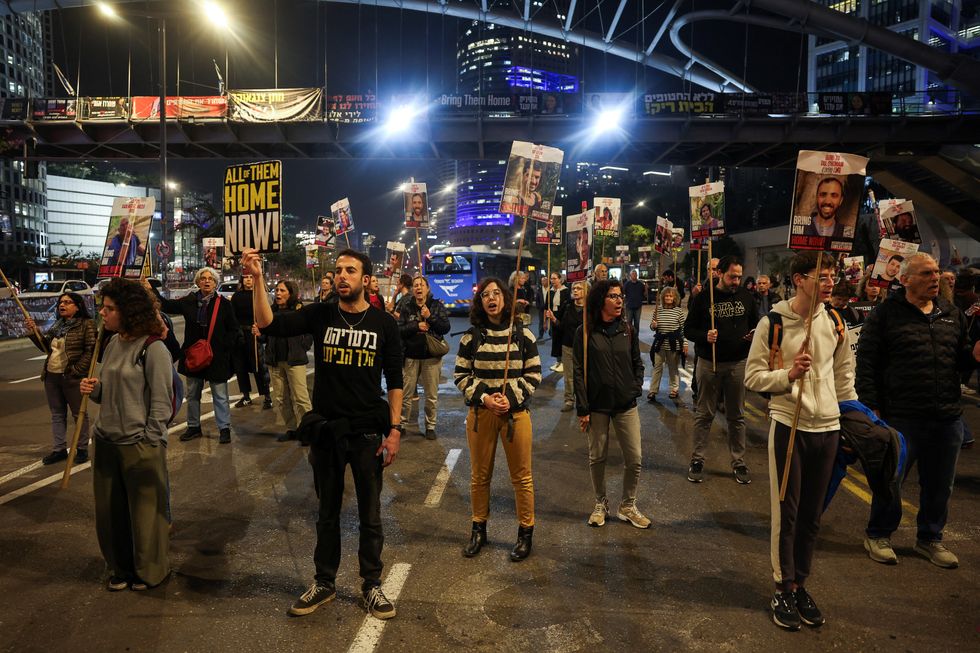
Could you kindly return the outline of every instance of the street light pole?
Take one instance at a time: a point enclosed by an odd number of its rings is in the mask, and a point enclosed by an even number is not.
[[[166,51],[166,19],[162,16],[158,16],[158,27],[160,58],[159,102],[160,158],[160,194],[161,204],[160,208],[161,222],[161,242],[165,243],[171,254],[175,253],[174,245],[168,239],[167,199],[168,163],[167,156],[166,95],[167,58]],[[166,288],[167,284],[167,256],[162,267],[162,285]]]

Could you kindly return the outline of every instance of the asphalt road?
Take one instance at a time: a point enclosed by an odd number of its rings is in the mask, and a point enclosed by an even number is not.
[[[367,617],[358,604],[356,507],[346,500],[343,515],[343,555],[336,600],[306,618],[289,618],[285,610],[311,581],[316,503],[304,450],[293,443],[276,443],[272,414],[256,405],[233,411],[233,444],[219,447],[213,417],[204,423],[206,437],[186,444],[176,438],[183,430],[183,414],[176,419],[168,454],[175,522],[171,545],[172,578],[161,587],[143,593],[104,591],[104,567],[95,538],[90,469],[82,465],[66,490],[58,490],[61,468],[35,464],[50,449],[49,416],[39,379],[39,352],[16,347],[0,354],[0,651],[148,651],[371,650],[400,651],[635,651],[882,650],[923,651],[977,650],[980,636],[980,449],[962,452],[945,541],[962,561],[959,570],[941,570],[913,553],[915,483],[906,484],[907,518],[893,540],[902,562],[891,568],[869,561],[860,543],[868,512],[868,490],[854,470],[825,515],[809,589],[829,620],[822,629],[787,634],[770,622],[769,509],[766,452],[767,424],[759,397],[750,399],[748,460],[754,483],[741,487],[731,478],[721,420],[715,426],[703,485],[686,481],[692,416],[686,378],[680,403],[640,407],[644,453],[638,505],[654,522],[645,532],[613,520],[600,530],[585,526],[592,504],[585,438],[571,413],[561,413],[562,381],[548,373],[533,402],[536,525],[533,554],[520,565],[507,560],[517,529],[512,492],[502,451],[498,452],[489,525],[490,545],[474,560],[459,555],[469,531],[469,464],[464,431],[465,408],[451,380],[452,354],[443,361],[437,441],[426,441],[417,430],[406,435],[398,461],[386,471],[383,496],[385,581],[390,596],[397,594],[398,617],[386,623]],[[621,461],[618,445],[611,444],[608,475],[611,503],[619,499]],[[980,431],[976,401],[964,401],[969,422]],[[453,331],[464,330],[464,320],[453,318]]]

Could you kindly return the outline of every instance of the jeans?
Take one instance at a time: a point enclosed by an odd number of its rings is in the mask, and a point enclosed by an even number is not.
[[[80,378],[67,376],[61,373],[45,372],[44,389],[51,413],[51,423],[53,439],[53,451],[61,451],[67,449],[67,412],[69,408],[76,419],[80,408],[81,400],[81,394],[79,388]],[[78,445],[78,450],[86,450],[89,440],[89,422],[87,412],[83,420]]]
[[[590,424],[587,434],[589,450],[589,470],[597,503],[606,498],[605,469],[606,465],[610,427],[616,432],[624,460],[622,499],[623,504],[634,502],[642,462],[640,424],[637,406],[615,416],[594,412],[590,414]]]
[[[693,447],[692,460],[704,462],[704,453],[707,448],[710,430],[717,409],[719,392],[723,395],[725,403],[725,414],[728,424],[728,436],[732,467],[744,465],[743,459],[746,443],[746,432],[744,412],[745,381],[745,359],[738,361],[717,363],[717,371],[713,371],[711,360],[699,360],[697,364],[697,376],[699,389],[693,433]]]
[[[360,533],[358,556],[363,591],[379,586],[383,566],[381,555],[384,540],[380,509],[380,496],[382,488],[382,457],[375,454],[383,439],[380,434],[353,434],[315,443],[309,451],[309,461],[313,472],[315,490],[320,502],[316,526],[317,540],[314,553],[315,579],[319,585],[334,587],[341,556],[340,512],[343,498],[346,466],[350,464],[357,501]]]
[[[411,404],[417,390],[417,385],[420,380],[425,394],[424,405],[425,426],[426,430],[435,430],[437,418],[438,392],[441,368],[441,359],[437,358],[422,359],[404,358],[403,383],[402,424],[407,426],[411,412]]]
[[[948,421],[938,421],[927,419],[892,418],[886,421],[905,436],[908,453],[905,472],[907,476],[913,464],[917,464],[920,490],[919,507],[917,518],[917,540],[924,542],[941,541],[948,514],[948,504],[953,488],[957,460],[963,440],[963,423],[959,417]],[[899,491],[888,502],[877,494],[873,496],[869,521],[866,533],[871,538],[889,537],[897,529],[902,517],[901,495]]]
[[[637,337],[639,333],[641,315],[643,307],[642,306],[635,308],[627,308],[628,314],[628,321],[632,328],[634,337]]]
[[[573,348],[568,346],[562,346],[562,355],[561,359],[563,367],[564,385],[564,403],[575,405],[574,382],[574,371]]]
[[[186,376],[185,395],[187,402],[187,422],[188,428],[200,428],[201,400],[205,379]],[[230,411],[227,382],[208,382],[211,389],[215,418],[217,424],[220,429],[230,428]]]

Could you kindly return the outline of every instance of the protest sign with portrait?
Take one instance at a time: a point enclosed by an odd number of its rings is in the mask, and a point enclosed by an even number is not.
[[[142,198],[114,198],[110,216],[106,241],[100,262],[98,278],[118,277],[139,279],[143,268],[155,204],[155,198],[151,197]]]
[[[617,245],[615,249],[616,249],[616,263],[619,265],[628,265],[630,262],[630,249],[629,245]]]
[[[334,249],[335,245],[334,222],[329,216],[318,216],[318,218],[314,241],[317,246],[329,249]]]
[[[671,248],[674,252],[678,252],[682,250],[684,246],[684,229],[679,227],[673,227],[671,230],[671,235],[672,239]]]
[[[400,275],[403,267],[406,249],[405,243],[393,241],[387,241],[386,263],[383,275],[388,278]]]
[[[319,247],[316,245],[306,245],[305,249],[306,268],[311,269],[319,265]]]
[[[618,237],[620,232],[621,204],[621,198],[616,198],[596,197],[594,200],[594,206],[596,213],[595,237]]]
[[[715,182],[689,187],[692,249],[700,249],[700,240],[707,238],[717,238],[725,235],[725,207],[724,182]],[[699,247],[693,246],[697,242]]]
[[[917,252],[920,244],[890,239],[882,239],[877,257],[867,284],[883,288],[894,288],[901,285],[899,278],[901,266],[905,259]]]
[[[887,238],[920,244],[922,243],[912,200],[890,199],[879,202],[879,214]]]
[[[405,184],[404,199],[404,219],[406,228],[428,229],[429,223],[429,209],[426,185],[425,183],[409,183]]]
[[[338,237],[354,230],[354,226],[349,199],[344,198],[332,204],[331,205],[331,214],[335,227],[335,233]]]
[[[654,241],[654,250],[659,253],[663,254],[667,254],[671,251],[672,237],[672,231],[673,227],[671,222],[664,217],[658,215]]]
[[[851,252],[859,210],[864,191],[867,158],[850,154],[800,150],[797,161],[797,171],[793,197],[793,206],[788,239],[788,249]]]
[[[575,215],[567,216],[565,232],[566,262],[567,282],[573,282],[587,279],[593,264],[591,254],[593,240],[594,210],[588,210]]]
[[[551,219],[539,226],[536,230],[536,244],[545,245],[555,245],[560,246],[562,243],[562,207],[557,206],[552,208]]]
[[[555,148],[522,141],[514,141],[508,162],[499,209],[500,213],[508,214],[540,221],[547,221],[550,217],[558,187],[558,181],[564,154],[562,150]]]
[[[652,246],[641,246],[637,248],[638,254],[638,264],[642,267],[648,268],[652,267]]]
[[[864,269],[864,256],[854,256],[852,257],[847,257],[843,259],[843,275],[846,282],[855,287],[860,281],[863,275]]]
[[[246,248],[254,248],[260,253],[274,253],[280,251],[282,242],[282,197],[281,160],[234,165],[227,168],[223,183],[225,228],[225,245],[229,254],[239,254]]]

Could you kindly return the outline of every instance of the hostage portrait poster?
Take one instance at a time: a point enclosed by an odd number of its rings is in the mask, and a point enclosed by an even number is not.
[[[699,249],[692,244],[708,238],[718,238],[725,235],[725,207],[724,182],[715,182],[689,187],[692,249]]]
[[[429,209],[426,185],[425,183],[409,183],[405,185],[405,190],[403,195],[404,203],[404,223],[406,228],[428,229],[429,223]]]
[[[147,249],[155,202],[153,197],[139,198],[115,198],[113,202],[104,249],[100,261],[98,277],[103,278],[111,277],[140,278]]]
[[[594,210],[588,210],[581,213],[569,216],[566,220],[566,270],[568,283],[587,279],[593,266],[591,254],[593,239]]]
[[[859,210],[864,192],[867,158],[849,154],[801,150],[798,156],[796,177],[787,246],[791,249],[842,252],[851,252]]]
[[[564,154],[562,150],[555,148],[522,141],[514,141],[508,161],[498,212],[545,222],[550,218],[558,188],[558,182]]]
[[[594,200],[594,207],[596,214],[595,237],[610,237],[614,238],[619,236],[620,229],[621,209],[621,198],[616,198],[596,197]]]

